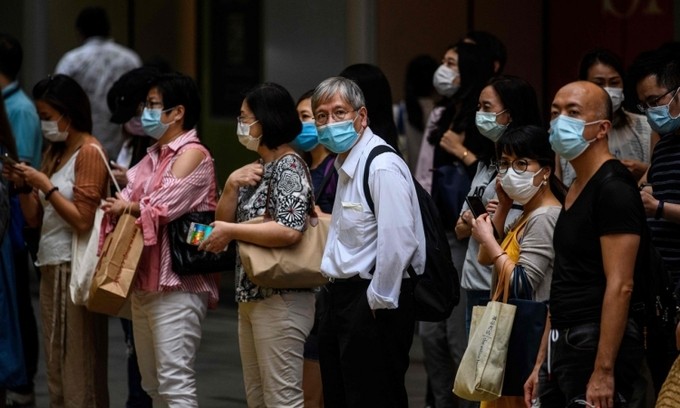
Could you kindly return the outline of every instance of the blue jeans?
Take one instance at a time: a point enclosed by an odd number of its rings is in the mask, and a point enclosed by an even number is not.
[[[551,330],[549,357],[544,363],[540,373],[539,394],[542,408],[563,407],[571,400],[586,393],[586,388],[593,370],[599,339],[600,323],[589,323],[565,329]],[[628,402],[631,398],[634,383],[639,377],[644,352],[643,345],[643,336],[638,326],[633,320],[629,318],[614,367],[614,377],[615,392],[620,393]],[[548,375],[548,364],[549,360],[551,365],[551,375]]]

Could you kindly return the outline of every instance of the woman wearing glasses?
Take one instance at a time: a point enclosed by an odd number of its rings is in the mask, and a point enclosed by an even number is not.
[[[194,128],[200,116],[200,100],[197,86],[190,77],[176,73],[158,76],[151,84],[141,118],[141,122],[145,133],[156,140],[141,160],[127,172],[128,183],[125,189],[114,198],[108,198],[104,208],[107,213],[105,220],[115,219],[128,209],[136,217],[144,239],[144,248],[138,264],[131,301],[135,347],[144,389],[153,400],[155,406],[180,407],[198,407],[194,362],[202,336],[201,324],[209,308],[215,308],[218,300],[217,276],[213,274],[180,276],[173,270],[168,224],[188,212],[214,210],[216,205],[215,174],[211,155],[201,143]],[[113,228],[108,222],[101,228],[107,233]]]
[[[267,247],[286,247],[298,242],[302,237],[313,202],[313,192],[306,163],[288,144],[300,133],[302,127],[294,101],[286,89],[275,83],[263,83],[248,92],[242,104],[237,131],[239,142],[247,149],[258,153],[261,159],[236,170],[229,175],[217,207],[214,230],[199,249],[218,252],[222,250],[233,240],[248,242]],[[237,255],[236,266],[236,299],[238,303],[239,345],[248,407],[289,407],[302,408],[304,404],[302,385],[304,343],[314,323],[315,297],[311,289],[274,289],[257,286],[247,276]],[[241,224],[251,219],[263,215],[270,215],[273,222]]]
[[[509,130],[502,135],[496,145],[498,175],[496,185],[499,203],[492,221],[488,214],[483,214],[472,222],[472,236],[479,244],[479,263],[493,267],[494,283],[498,274],[524,274],[531,288],[526,288],[535,301],[548,301],[554,260],[553,237],[554,228],[567,190],[554,174],[554,154],[549,143],[548,133],[542,128],[535,126],[526,126]],[[523,211],[507,232],[504,232],[505,220],[514,200],[523,206]],[[525,407],[523,396],[505,397],[504,405],[496,405],[492,402],[486,404],[486,407],[499,406]],[[494,235],[494,229],[500,233],[500,245]]]

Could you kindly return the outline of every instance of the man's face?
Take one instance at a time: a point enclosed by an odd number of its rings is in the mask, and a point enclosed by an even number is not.
[[[638,82],[636,89],[641,106],[642,105],[646,108],[667,105],[669,105],[669,111],[672,117],[677,117],[680,113],[680,95],[675,91],[678,89],[669,89],[663,86],[658,83],[656,75],[650,75]]]
[[[601,106],[602,102],[602,95],[598,95],[597,91],[602,89],[593,83],[580,81],[582,82],[571,83],[565,86],[558,91],[551,105],[551,121],[561,115],[562,115],[582,120],[588,123],[604,119],[601,113],[605,108]],[[602,130],[600,126],[593,126],[586,126],[582,135],[587,141],[594,137]]]
[[[314,112],[315,121],[317,126],[321,126],[352,119],[355,130],[359,133],[367,126],[367,112],[365,107],[356,110],[345,100],[337,93],[330,98],[320,103]]]
[[[586,88],[575,84],[571,84],[564,87],[557,92],[551,106],[551,120],[561,115],[567,116],[584,120],[587,122],[594,120],[594,112],[589,107],[589,96]]]

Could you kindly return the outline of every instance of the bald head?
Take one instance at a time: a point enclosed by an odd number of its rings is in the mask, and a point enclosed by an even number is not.
[[[561,88],[556,94],[551,107],[551,116],[555,117],[561,114],[582,119],[588,122],[599,120],[607,120],[611,121],[612,115],[612,107],[610,98],[607,92],[600,86],[588,81],[577,81],[568,84]]]

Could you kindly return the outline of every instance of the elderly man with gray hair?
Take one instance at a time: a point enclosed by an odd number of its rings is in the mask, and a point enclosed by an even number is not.
[[[319,135],[319,142],[338,155],[336,162],[339,177],[330,230],[321,266],[322,272],[332,280],[322,292],[320,299],[319,318],[320,359],[325,407],[408,407],[408,399],[403,379],[409,364],[409,354],[414,332],[413,288],[406,270],[411,264],[418,274],[422,273],[425,262],[425,240],[416,191],[407,164],[396,154],[377,155],[366,170],[367,158],[372,149],[387,143],[371,131],[363,94],[357,84],[346,78],[332,77],[318,85],[312,97],[312,107]],[[368,192],[363,190],[363,174],[368,172]],[[368,203],[371,198],[374,204],[373,210]]]

